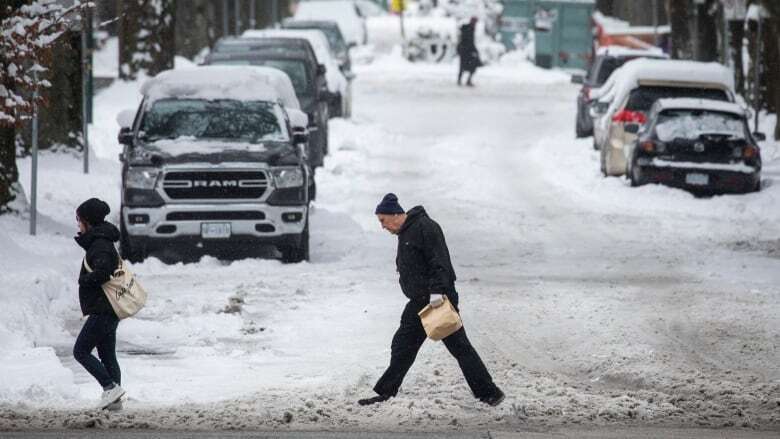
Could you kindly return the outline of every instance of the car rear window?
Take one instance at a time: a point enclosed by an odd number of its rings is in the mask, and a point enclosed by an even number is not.
[[[678,138],[692,140],[697,139],[704,134],[712,134],[725,136],[732,139],[747,139],[747,127],[743,117],[735,114],[708,110],[694,109],[669,109],[662,112],[658,115],[655,129],[659,140],[667,142]]]
[[[596,67],[588,81],[595,86],[600,86],[604,84],[612,73],[628,61],[638,58],[639,57],[614,57],[608,56],[602,58],[601,62]]]
[[[709,99],[721,101],[729,101],[729,96],[724,90],[716,89],[681,87],[655,86],[640,86],[631,92],[626,106],[626,110],[647,112],[658,99],[667,98],[688,98]]]

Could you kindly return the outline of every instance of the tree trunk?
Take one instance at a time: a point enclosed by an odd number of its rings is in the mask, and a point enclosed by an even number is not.
[[[671,57],[674,59],[693,59],[693,48],[692,41],[690,12],[692,6],[688,0],[666,0],[666,8],[667,14],[671,27]]]
[[[614,16],[615,12],[615,0],[596,0],[596,9],[606,16]]]
[[[737,93],[744,96],[746,89],[746,82],[744,69],[743,50],[743,41],[745,37],[744,26],[744,21],[733,20],[728,22],[730,37],[730,58],[733,62],[734,68],[734,74],[735,88]]]
[[[9,203],[15,200],[18,192],[18,169],[16,165],[16,128],[11,125],[0,124],[0,213],[7,211]],[[6,1],[0,9],[0,21],[4,20],[10,16],[19,8],[26,3],[24,0],[12,0]],[[0,69],[8,69],[8,61],[2,52],[0,52]],[[15,88],[12,81],[7,81],[2,84],[9,90],[14,90]]]
[[[135,79],[141,71],[152,76],[164,70],[173,68],[175,52],[175,26],[176,0],[119,0],[120,19],[119,26],[119,75],[121,79]],[[191,22],[184,25],[192,26]]]
[[[52,86],[48,88],[42,88],[41,93],[47,105],[39,106],[39,146],[43,149],[58,145],[74,148],[81,148],[82,122],[82,111],[81,103],[82,99],[81,56],[81,36],[80,31],[67,30],[55,43],[52,52],[52,59],[56,60],[56,66],[45,73]],[[31,142],[25,141],[26,150]],[[29,134],[25,134],[25,140],[29,139]]]
[[[698,37],[696,40],[698,44],[697,57],[697,61],[711,62],[718,61],[718,57],[719,49],[718,45],[719,39],[717,36],[723,34],[718,25],[718,18],[716,13],[710,13],[710,11],[718,10],[714,8],[716,0],[710,0],[705,3],[694,5],[698,10],[698,27]]]
[[[767,79],[767,83],[771,84],[772,94],[773,111],[777,113],[780,108],[780,90],[778,90],[778,81],[780,81],[780,4],[772,0],[763,0],[763,5],[770,14],[770,18],[766,20],[768,28],[772,29],[772,37],[769,39],[764,39],[764,55],[771,53],[774,60],[771,62],[764,63],[765,69],[765,75]],[[775,124],[774,139],[780,139],[780,123]]]

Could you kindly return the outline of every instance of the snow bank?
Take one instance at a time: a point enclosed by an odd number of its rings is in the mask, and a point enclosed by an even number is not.
[[[404,58],[400,47],[396,46],[390,54],[378,57],[373,63],[366,65],[359,65],[354,68],[358,74],[364,74],[379,78],[413,82],[422,79],[432,79],[439,81],[444,77],[450,76],[454,82],[458,70],[457,59],[447,62],[435,64],[423,63],[412,63]],[[507,81],[519,84],[553,84],[569,82],[571,76],[561,71],[547,70],[536,66],[528,60],[514,53],[510,53],[501,58],[497,63],[485,66],[479,69],[476,74],[477,81],[489,81],[497,83]]]

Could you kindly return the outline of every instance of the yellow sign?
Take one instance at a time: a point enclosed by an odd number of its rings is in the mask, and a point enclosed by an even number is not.
[[[405,9],[405,0],[391,0],[391,11],[394,13],[402,13]]]

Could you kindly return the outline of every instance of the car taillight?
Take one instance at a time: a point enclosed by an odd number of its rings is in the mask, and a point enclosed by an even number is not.
[[[758,148],[752,145],[745,145],[742,150],[742,154],[743,158],[749,159],[757,157],[758,153]]]
[[[640,144],[641,149],[646,152],[650,153],[655,151],[656,147],[656,146],[655,142],[651,141],[645,141]]]
[[[645,114],[639,111],[623,110],[614,115],[611,119],[615,122],[630,123],[636,123],[643,124],[646,122],[646,118]]]

